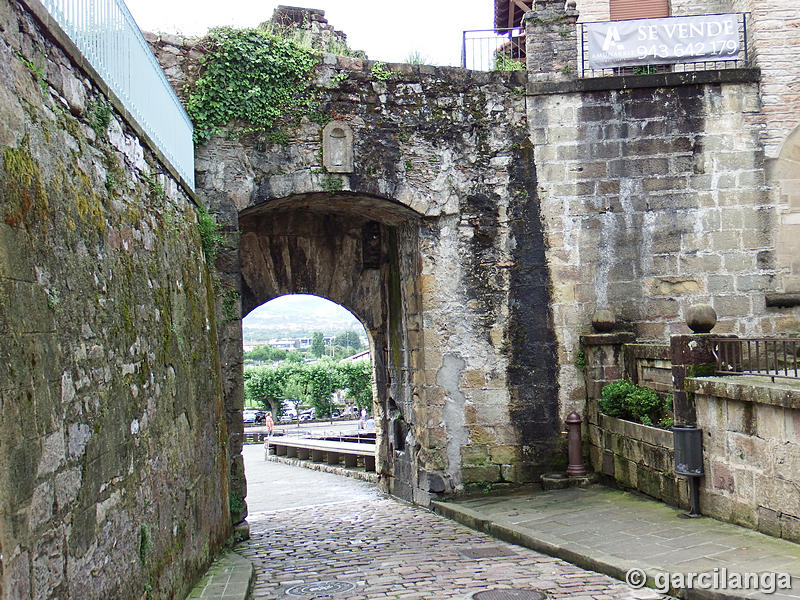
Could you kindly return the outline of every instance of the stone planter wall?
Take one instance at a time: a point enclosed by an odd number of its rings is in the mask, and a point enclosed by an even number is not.
[[[669,344],[641,343],[628,343],[623,346],[624,362],[624,374],[634,383],[652,389],[660,394],[668,394],[672,392],[672,373],[671,350]]]
[[[619,419],[599,413],[596,402],[592,402],[592,408],[587,411],[587,427],[590,462],[594,471],[612,478],[623,487],[634,489],[673,505],[688,506],[688,487],[685,479],[673,475],[674,461],[673,438],[670,431]]]
[[[703,514],[756,529],[768,534],[800,542],[800,420],[800,384],[789,379],[773,383],[765,377],[731,377],[686,378],[686,389],[694,398],[699,426],[703,431],[705,477],[701,479],[700,504]]]

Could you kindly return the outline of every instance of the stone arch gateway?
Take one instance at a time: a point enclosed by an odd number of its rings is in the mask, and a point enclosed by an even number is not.
[[[197,194],[226,231],[226,242],[216,263],[225,298],[240,297],[243,314],[269,299],[285,293],[314,293],[345,306],[362,320],[372,336],[381,441],[379,464],[383,487],[396,495],[426,505],[437,495],[476,486],[531,482],[560,459],[557,359],[550,307],[550,287],[532,149],[529,143],[522,73],[483,73],[415,65],[385,81],[376,80],[367,62],[329,55],[317,68],[314,85],[321,99],[318,111],[330,117],[333,161],[326,161],[326,126],[305,117],[287,128],[284,143],[273,142],[267,133],[250,133],[237,137],[218,135],[196,150]],[[219,328],[230,439],[232,490],[246,493],[241,463],[241,329],[239,321],[225,319]],[[164,50],[155,50],[192,56],[191,48]],[[173,85],[183,87],[178,73]]]
[[[411,376],[416,366],[410,350],[409,332],[420,330],[419,291],[416,284],[419,267],[418,231],[420,215],[389,200],[339,193],[323,193],[301,195],[257,205],[242,212],[239,217],[242,276],[242,314],[282,294],[308,293],[324,297],[345,307],[361,320],[369,334],[376,395],[375,412],[379,444],[377,465],[384,489],[405,496],[412,494],[409,482],[394,477],[396,461],[412,464],[414,443],[406,444],[406,436],[387,435],[401,429],[412,410]]]

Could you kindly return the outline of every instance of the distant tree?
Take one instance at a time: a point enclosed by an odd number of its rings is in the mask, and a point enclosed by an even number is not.
[[[328,360],[323,360],[311,365],[307,365],[305,371],[305,377],[308,401],[314,408],[317,417],[329,417],[332,409],[332,395],[337,386],[338,379],[337,365]]]
[[[282,401],[285,396],[285,385],[292,372],[290,367],[273,368],[269,366],[244,369],[244,376],[245,398],[250,404],[262,405],[265,409],[272,411],[273,415],[279,416],[282,411]]]
[[[363,346],[360,338],[357,332],[353,330],[348,330],[336,336],[333,343],[338,346],[352,348],[353,353],[357,352],[362,349]]]
[[[343,362],[338,365],[339,377],[339,385],[340,389],[346,389],[348,396],[353,398],[357,406],[371,411],[373,402],[372,385],[372,376],[370,362],[365,360],[364,361],[348,362]]]
[[[352,348],[350,346],[344,347],[338,345],[334,345],[333,357],[332,357],[334,361],[338,361],[342,359],[350,356],[354,353]]]
[[[356,405],[360,408],[371,410],[373,401],[372,390],[371,367],[369,361],[347,362],[338,363],[326,358],[312,364],[298,363],[285,361],[277,366],[246,367],[244,371],[245,389],[245,397],[248,403],[261,405],[270,410],[277,416],[281,413],[284,399],[293,402],[299,418],[299,405],[308,404],[314,407],[317,417],[328,417],[331,413],[333,392],[337,390],[346,390],[348,396],[354,398]]]
[[[308,386],[306,380],[305,365],[293,365],[284,385],[284,394],[289,401],[293,403],[297,421],[298,427],[300,423],[300,405],[308,402]]]
[[[285,361],[291,363],[302,363],[304,360],[303,354],[296,351],[288,352]]]
[[[310,351],[312,355],[318,358],[322,356],[325,352],[324,340],[324,336],[322,332],[314,332],[312,336]]]
[[[284,350],[267,345],[261,345],[248,352],[243,353],[243,358],[247,360],[266,362],[272,362],[284,360],[286,359],[288,352]]]

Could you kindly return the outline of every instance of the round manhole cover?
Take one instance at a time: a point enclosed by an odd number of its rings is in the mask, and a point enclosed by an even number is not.
[[[532,590],[501,589],[494,589],[475,593],[472,597],[475,600],[546,600],[546,595],[540,591]]]
[[[291,596],[311,598],[323,597],[336,595],[351,591],[355,588],[355,584],[345,581],[320,581],[303,584],[299,584],[286,589],[285,593]]]

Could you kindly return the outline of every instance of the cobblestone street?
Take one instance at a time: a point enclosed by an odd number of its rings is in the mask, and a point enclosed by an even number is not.
[[[251,539],[235,549],[254,563],[257,577],[253,597],[257,600],[302,598],[355,600],[382,599],[425,600],[468,599],[476,592],[500,588],[543,591],[551,598],[568,598],[572,600],[653,599],[663,597],[651,590],[634,590],[618,581],[547,556],[490,538],[433,513],[378,494],[371,485],[329,474],[264,461],[261,447],[246,447],[245,458],[249,490]],[[282,489],[277,500],[269,493],[279,485]]]

